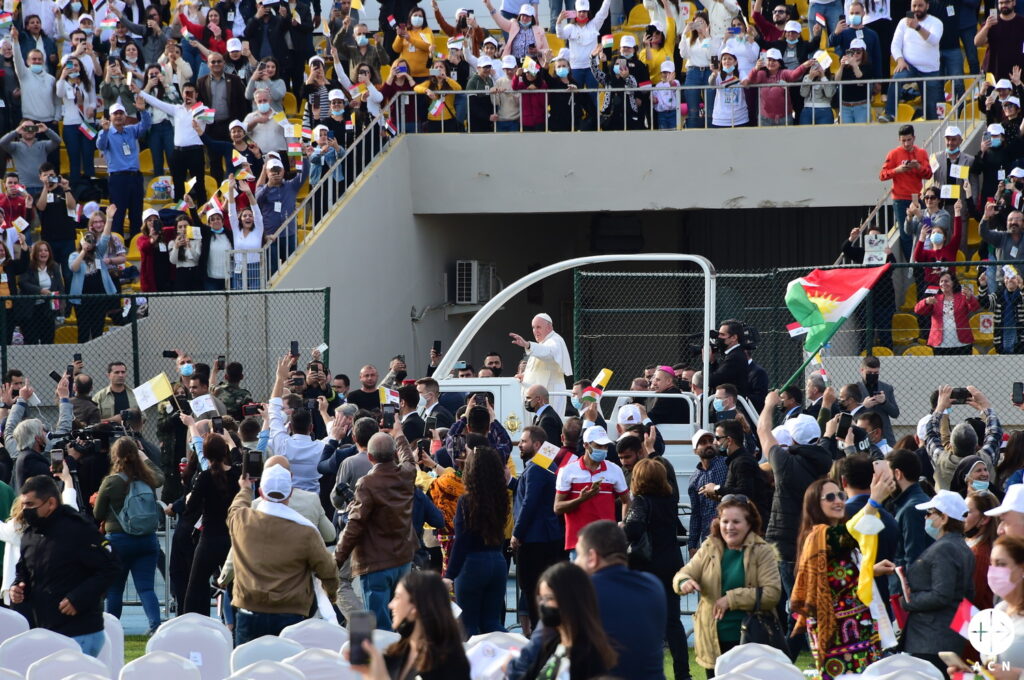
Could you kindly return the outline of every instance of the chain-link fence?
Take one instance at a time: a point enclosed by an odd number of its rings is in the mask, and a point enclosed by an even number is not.
[[[164,293],[80,296],[80,304],[71,304],[67,296],[17,296],[0,299],[0,370],[19,369],[38,387],[45,385],[51,370],[61,373],[78,352],[97,389],[104,387],[107,363],[122,360],[127,366],[130,383],[137,386],[164,370],[173,381],[174,361],[161,355],[164,350],[184,350],[199,362],[213,364],[218,355],[224,355],[227,362],[241,362],[245,372],[245,385],[258,395],[269,389],[279,357],[289,351],[291,341],[298,341],[304,355],[319,344],[328,342],[329,312],[329,288],[273,291]]]

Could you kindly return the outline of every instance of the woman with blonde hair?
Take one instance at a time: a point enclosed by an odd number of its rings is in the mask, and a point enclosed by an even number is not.
[[[120,559],[122,568],[118,581],[113,584],[106,594],[106,610],[120,619],[122,608],[122,598],[129,571],[141,600],[151,634],[160,624],[160,607],[154,588],[155,574],[160,550],[155,527],[140,534],[138,527],[124,525],[131,520],[142,519],[144,511],[155,512],[158,519],[162,514],[156,504],[155,490],[163,484],[164,476],[160,469],[142,453],[134,439],[126,436],[115,441],[110,450],[111,472],[101,483],[94,508],[94,517],[99,520],[108,540]]]

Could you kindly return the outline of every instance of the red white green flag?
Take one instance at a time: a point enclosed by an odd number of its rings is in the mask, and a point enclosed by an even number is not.
[[[878,267],[823,270],[815,269],[806,276],[789,282],[785,297],[786,305],[793,315],[798,325],[791,325],[787,327],[791,335],[796,335],[806,329],[807,337],[804,348],[808,352],[817,352],[834,334],[850,316],[881,276],[888,271],[890,264]]]

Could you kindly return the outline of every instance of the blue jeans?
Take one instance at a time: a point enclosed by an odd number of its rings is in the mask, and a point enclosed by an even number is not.
[[[455,590],[456,602],[462,609],[462,623],[468,636],[497,631],[504,631],[503,623],[505,604],[505,595],[508,567],[501,552],[496,550],[467,553],[464,566],[455,580]]]
[[[198,49],[194,47],[186,41],[182,41],[180,49],[181,49],[182,57],[192,67],[193,77],[189,82],[196,83],[199,76],[200,66],[205,67],[205,61]],[[208,73],[208,67],[206,67]]]
[[[360,575],[358,580],[362,589],[362,596],[365,609],[375,613],[377,618],[377,629],[392,631],[390,612],[387,606],[393,596],[395,588],[400,580],[411,569],[411,563],[400,566]]]
[[[799,120],[799,125],[830,125],[834,123],[834,116],[831,108],[805,106],[801,112]]]
[[[905,226],[907,212],[912,200],[904,199],[893,199],[893,206],[895,218],[900,237],[900,244],[905,260],[909,263],[914,240],[916,235],[910,233],[906,231]]]
[[[655,112],[656,122],[656,128],[660,130],[673,130],[677,129],[677,110],[671,110],[669,111],[659,111]]]
[[[230,279],[216,279],[208,276],[204,276],[204,286],[203,290],[210,291],[221,291],[226,290]]]
[[[968,64],[971,74],[978,73],[980,68],[977,48],[974,43],[974,38],[977,31],[977,25],[975,21],[971,26],[964,27],[959,30],[959,36]]]
[[[159,176],[164,175],[165,157],[169,169],[171,156],[174,150],[173,137],[173,125],[169,120],[164,122],[151,126],[148,135],[148,145],[151,151],[153,163],[154,175]]]
[[[98,657],[105,644],[104,631],[101,630],[97,632],[71,637],[81,648],[83,654],[93,657]]]
[[[278,636],[285,627],[298,623],[305,620],[305,616],[297,614],[281,614],[248,612],[238,608],[236,615],[234,635],[234,642],[237,646],[266,635]]]
[[[91,177],[95,175],[94,159],[95,149],[94,140],[89,140],[80,130],[77,126],[65,125],[63,135],[69,158],[69,181],[73,183],[78,181],[85,177]]]
[[[247,262],[245,266],[247,270],[247,280],[243,276],[243,272],[234,270],[232,274],[231,285],[232,290],[256,290],[260,288],[260,262]]]
[[[465,124],[467,117],[468,100],[466,95],[454,95],[455,113],[456,118],[460,124]]]
[[[964,74],[963,66],[964,56],[962,51],[958,48],[940,50],[940,70],[943,76],[956,76]],[[964,93],[964,86],[962,80],[955,80],[953,90],[953,103],[961,97]]]
[[[596,78],[590,68],[582,69],[571,69],[571,74],[577,85],[580,89],[591,88],[595,89],[599,86]],[[597,92],[589,93],[595,107],[597,107]]]
[[[125,533],[108,533],[107,537],[114,551],[120,559],[121,571],[116,581],[106,592],[106,610],[120,620],[122,609],[122,599],[129,572],[140,598],[150,630],[155,630],[160,624],[160,607],[154,588],[155,575],[160,548],[156,535],[135,536]]]
[[[869,120],[869,103],[851,106],[843,103],[840,108],[840,119],[842,123],[867,123]]]
[[[549,0],[550,14],[550,32],[555,33],[556,20],[559,14],[563,10],[572,10],[574,7],[572,0]]]
[[[686,122],[686,128],[693,128],[704,127],[704,121],[700,120],[699,109],[701,98],[701,89],[684,89],[683,94],[688,107]],[[690,86],[706,85],[711,72],[709,67],[689,67],[686,71],[684,86]],[[706,99],[705,106],[705,120],[709,120],[713,109],[714,89],[703,90]]]
[[[500,120],[495,123],[497,132],[515,132],[519,131],[519,126],[520,124],[518,120],[506,121],[500,121]]]
[[[944,102],[942,80],[925,81],[923,109],[927,120],[937,120],[935,103]],[[892,74],[893,79],[910,79],[918,77],[938,76],[941,72],[923,72],[908,64],[907,70]],[[899,83],[894,82],[889,85],[886,107],[886,114],[891,117],[895,116]]]
[[[815,25],[820,26],[815,20],[815,14],[820,13],[825,17],[827,24],[827,28],[821,29],[831,35],[837,25],[839,18],[843,13],[843,9],[844,3],[840,0],[833,0],[833,2],[822,4],[810,2],[807,15],[808,29],[811,36],[811,42],[817,44],[814,38],[812,29]]]

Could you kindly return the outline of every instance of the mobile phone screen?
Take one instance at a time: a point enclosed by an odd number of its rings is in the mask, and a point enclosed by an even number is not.
[[[372,641],[372,634],[376,624],[376,614],[365,611],[352,612],[349,622],[349,661],[351,665],[367,665],[369,661],[369,656],[363,648],[363,641]]]

